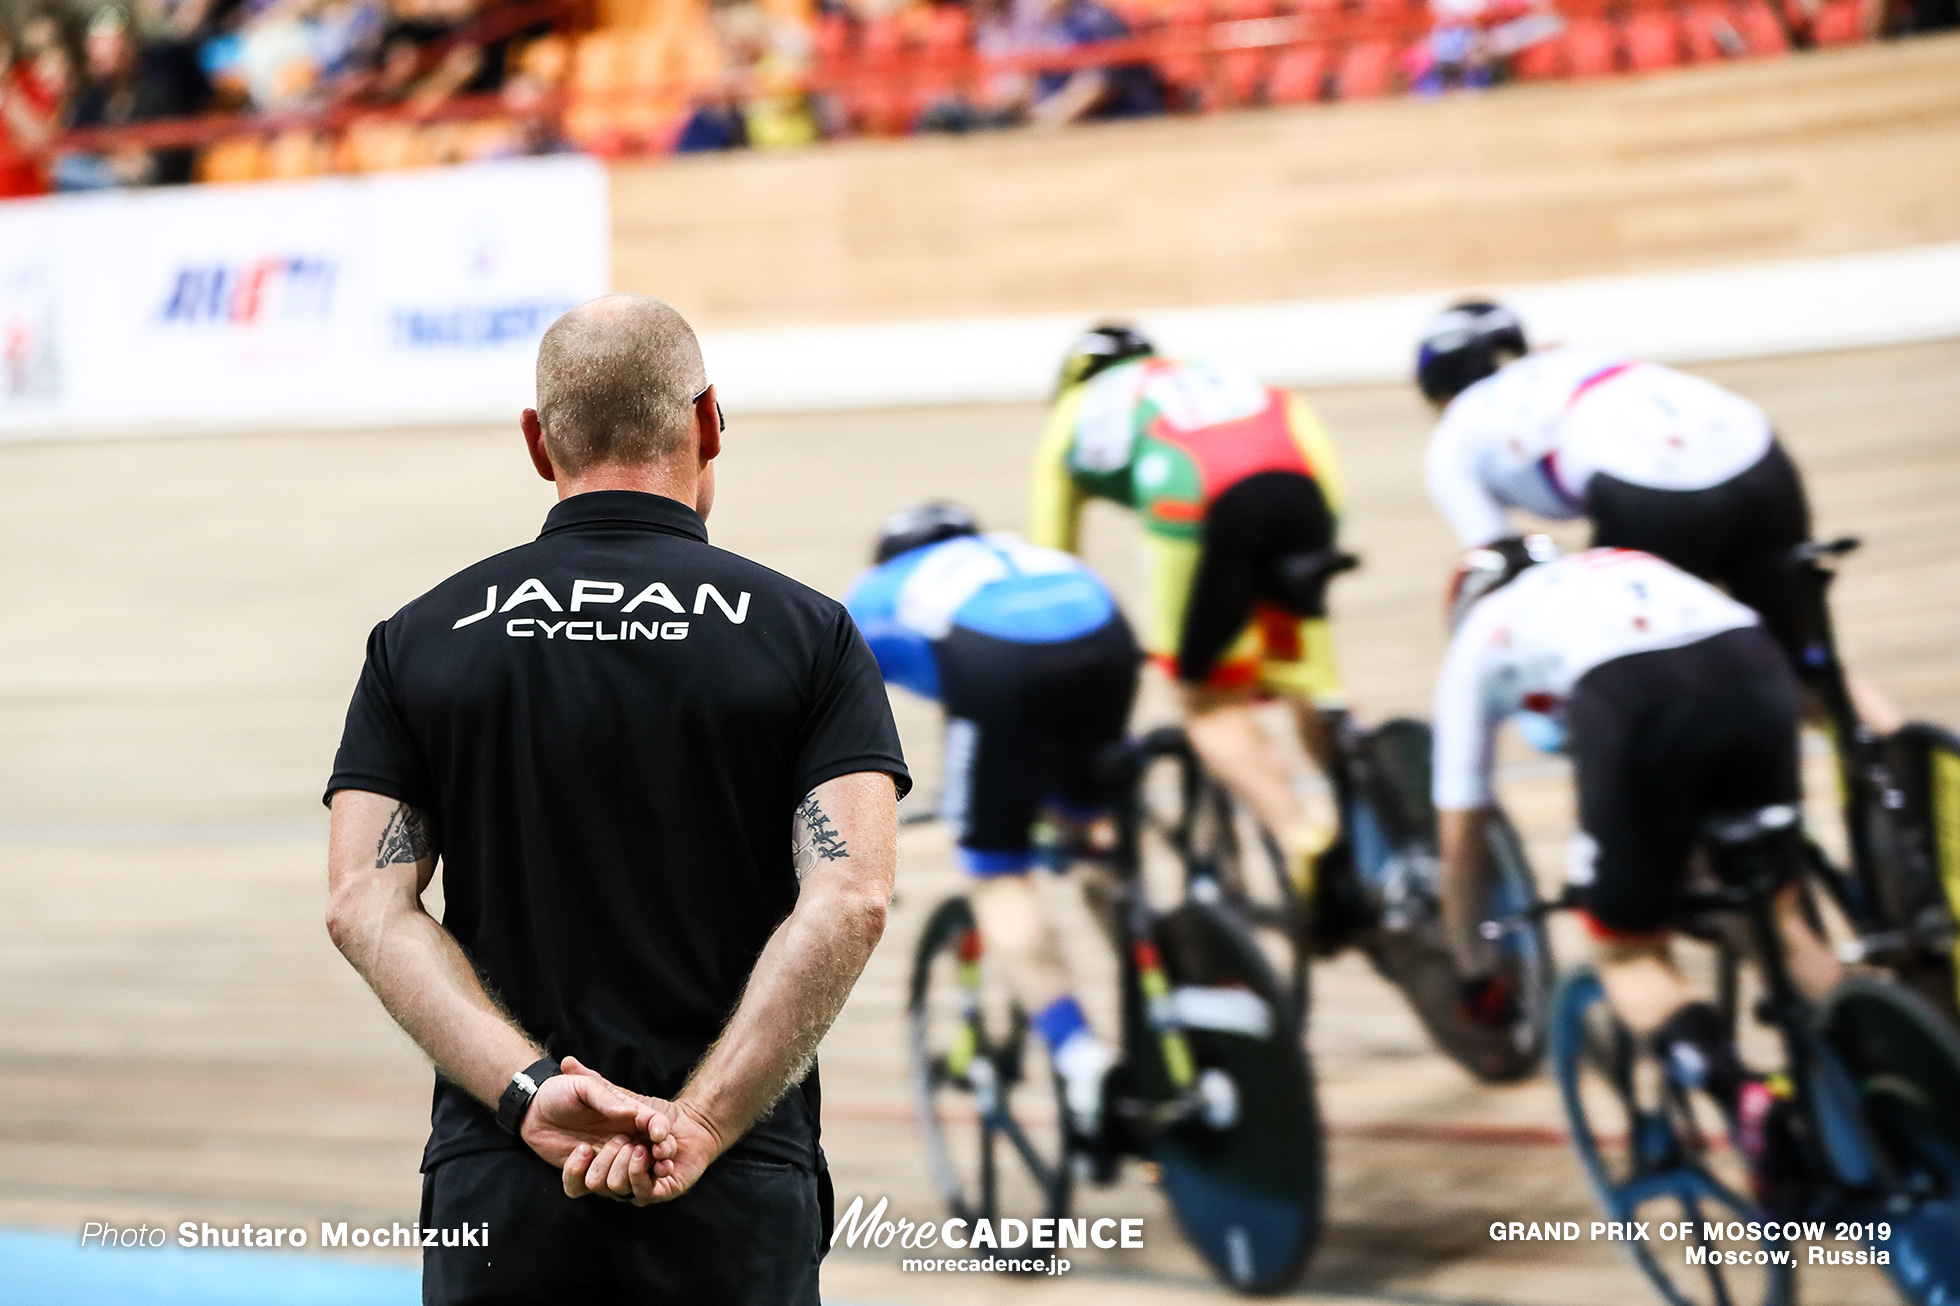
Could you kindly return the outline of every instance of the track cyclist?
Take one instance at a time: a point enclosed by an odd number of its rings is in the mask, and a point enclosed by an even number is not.
[[[1304,401],[1227,364],[1166,359],[1135,329],[1104,324],[1081,336],[1067,356],[1033,478],[1028,534],[1035,543],[1075,552],[1082,504],[1093,497],[1132,507],[1140,519],[1148,585],[1145,648],[1176,684],[1189,738],[1208,768],[1274,833],[1303,898],[1311,891],[1310,867],[1334,834],[1311,820],[1294,792],[1285,758],[1261,732],[1250,708],[1262,692],[1287,699],[1308,753],[1325,769],[1333,750],[1317,707],[1339,707],[1342,697],[1324,605],[1325,575],[1289,573],[1287,563],[1332,551],[1343,500],[1342,478],[1331,438]]]
[[[1757,612],[1806,681],[1825,670],[1823,636],[1788,557],[1811,537],[1810,513],[1801,477],[1760,407],[1705,380],[1608,350],[1567,346],[1530,350],[1521,320],[1506,307],[1485,301],[1464,301],[1433,318],[1424,331],[1417,356],[1416,384],[1441,415],[1427,454],[1427,488],[1465,547],[1517,537],[1506,510],[1520,509],[1550,520],[1591,519],[1594,546],[1640,549],[1720,586]],[[1898,728],[1900,716],[1876,691],[1853,680],[1849,684],[1860,714],[1880,734]]]
[[[1045,1046],[1063,1086],[1071,1130],[1092,1149],[1100,1146],[1103,1079],[1114,1057],[1084,1016],[1055,929],[1046,918],[1028,874],[1036,861],[1032,830],[1043,813],[1064,831],[1066,845],[1091,853],[1113,841],[1100,762],[1106,750],[1122,741],[1137,686],[1140,656],[1131,631],[1103,582],[1075,558],[1004,534],[980,533],[974,517],[958,504],[929,503],[899,511],[883,523],[871,569],[857,580],[844,600],[889,682],[944,705],[948,725],[941,815],[956,832],[958,860],[974,879],[970,898],[981,935]]]
[[[1697,995],[1673,963],[1668,936],[1675,901],[1703,820],[1776,806],[1799,809],[1799,689],[1787,661],[1755,612],[1661,559],[1629,549],[1595,549],[1562,559],[1544,535],[1471,550],[1460,565],[1452,597],[1453,638],[1435,693],[1433,797],[1439,814],[1441,898],[1450,941],[1472,1010],[1501,1011],[1506,995],[1492,991],[1494,961],[1477,906],[1485,902],[1482,823],[1492,802],[1495,732],[1504,718],[1525,713],[1544,731],[1561,732],[1574,764],[1581,830],[1574,838],[1568,874],[1585,909],[1606,997],[1621,1020],[1647,1042],[1677,1084],[1707,1093],[1719,1105],[1763,1199],[1778,1170],[1777,1097],[1767,1080],[1748,1074],[1715,1006]],[[1779,889],[1773,909],[1798,989],[1815,1001],[1842,977],[1838,958],[1805,920],[1801,884],[1801,834],[1789,827],[1789,880]]]

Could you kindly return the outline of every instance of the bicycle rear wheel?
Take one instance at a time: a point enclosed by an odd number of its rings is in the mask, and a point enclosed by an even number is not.
[[[1853,976],[1828,994],[1818,1013],[1818,1033],[1843,1066],[1862,1105],[1865,1129],[1842,1131],[1874,1140],[1902,1198],[1874,1201],[1858,1218],[1890,1225],[1891,1238],[1870,1243],[1891,1253],[1887,1272],[1907,1300],[1920,1306],[1942,1306],[1960,1300],[1960,1043],[1929,1004],[1896,985]]]
[[[915,954],[908,993],[908,1066],[915,1111],[933,1178],[952,1215],[966,1220],[1042,1217],[1065,1216],[1071,1199],[1071,1173],[1062,1133],[1059,1101],[1044,1060],[1030,1066],[1030,1054],[1040,1040],[1030,1039],[1027,1020],[985,972],[982,943],[968,899],[957,897],[941,902],[928,921]]]
[[[1704,1222],[1761,1219],[1751,1204],[1708,1171],[1706,1146],[1686,1098],[1662,1084],[1652,1063],[1643,1064],[1635,1036],[1612,1015],[1597,975],[1588,967],[1567,974],[1554,995],[1550,1039],[1551,1058],[1574,1148],[1609,1221],[1688,1221],[1697,1238],[1685,1246],[1631,1241],[1622,1245],[1668,1306],[1787,1306],[1795,1300],[1794,1254],[1785,1241],[1765,1239],[1757,1250],[1788,1262],[1766,1265],[1693,1264],[1688,1258],[1716,1251],[1698,1238]]]
[[[1460,976],[1443,932],[1437,886],[1435,812],[1429,797],[1431,735],[1425,723],[1399,718],[1378,728],[1363,747],[1345,818],[1358,879],[1377,900],[1380,924],[1364,945],[1375,968],[1401,991],[1437,1047],[1483,1082],[1511,1082],[1533,1074],[1543,1053],[1554,967],[1544,921],[1534,910],[1539,900],[1535,880],[1516,829],[1499,809],[1486,825],[1486,855],[1493,876],[1483,918],[1492,932],[1498,974],[1508,983],[1517,1003],[1517,1018],[1499,1031],[1462,1021],[1456,1011]]]
[[[1146,1126],[1145,1150],[1161,1167],[1161,1186],[1187,1238],[1226,1283],[1251,1295],[1281,1292],[1297,1279],[1312,1253],[1320,1230],[1325,1179],[1324,1147],[1311,1066],[1289,1011],[1290,1001],[1257,945],[1231,913],[1193,901],[1158,919],[1154,942],[1170,990],[1160,1001],[1147,1003],[1133,963],[1126,966],[1128,1061],[1156,1120]],[[1180,1093],[1175,1068],[1167,1066],[1160,1031],[1168,1023],[1179,1031],[1190,1058],[1189,1087]]]

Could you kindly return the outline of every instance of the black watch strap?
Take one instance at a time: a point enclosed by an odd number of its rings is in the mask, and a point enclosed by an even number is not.
[[[501,1096],[495,1119],[499,1127],[513,1136],[517,1135],[531,1103],[541,1085],[548,1079],[561,1073],[558,1060],[546,1057],[514,1075]]]

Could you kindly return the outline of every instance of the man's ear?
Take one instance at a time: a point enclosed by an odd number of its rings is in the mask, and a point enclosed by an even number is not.
[[[723,421],[715,387],[711,384],[697,398],[694,405],[696,426],[699,439],[699,459],[704,464],[710,462],[721,453]]]
[[[527,408],[522,411],[520,425],[532,464],[543,479],[555,482],[557,477],[549,452],[544,441],[544,435],[535,409]]]

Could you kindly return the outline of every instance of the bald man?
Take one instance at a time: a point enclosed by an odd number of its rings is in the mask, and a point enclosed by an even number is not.
[[[910,784],[877,665],[840,604],[706,541],[723,424],[692,330],[659,300],[614,295],[574,308],[545,333],[537,363],[537,406],[520,417],[531,464],[559,493],[538,538],[457,573],[373,629],[330,782],[329,934],[437,1070],[422,1201],[425,1303],[562,1302],[813,1303],[833,1212],[819,1129],[815,1052],[882,932],[895,862],[895,801]],[[438,924],[421,900],[440,864],[445,910]]]

